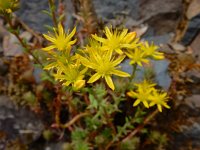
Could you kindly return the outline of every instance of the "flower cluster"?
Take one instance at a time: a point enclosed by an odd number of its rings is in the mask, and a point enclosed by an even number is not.
[[[55,79],[63,82],[63,84],[67,86],[71,84],[73,87],[77,85],[76,83],[81,83],[79,87],[84,86],[85,82],[85,76],[89,75],[90,77],[86,83],[93,83],[103,77],[108,86],[114,91],[115,87],[112,79],[112,75],[123,77],[131,77],[128,73],[120,70],[120,65],[123,60],[127,57],[131,60],[130,63],[132,65],[134,64],[142,66],[143,63],[148,63],[150,58],[157,59],[164,59],[163,53],[157,51],[158,47],[153,44],[150,45],[146,42],[140,42],[136,36],[136,32],[130,32],[126,29],[121,30],[123,31],[110,29],[106,26],[104,31],[105,35],[103,38],[95,34],[91,36],[93,37],[89,40],[89,44],[83,49],[78,51],[78,53],[72,53],[71,51],[72,45],[76,44],[76,39],[72,39],[76,32],[76,28],[73,29],[71,33],[66,33],[60,23],[57,28],[53,28],[55,34],[44,34],[44,37],[53,44],[42,49],[47,52],[51,55],[52,62],[44,68],[48,70],[52,69],[56,69],[56,73],[54,75]]]
[[[167,109],[171,108],[167,105],[168,97],[166,92],[155,89],[155,84],[151,84],[145,80],[141,83],[137,84],[134,85],[137,87],[136,91],[130,91],[126,94],[129,96],[136,99],[133,105],[133,106],[137,106],[139,103],[143,103],[143,105],[147,108],[151,107],[155,105],[157,105],[158,110],[161,112],[162,112],[162,107],[169,108]]]
[[[130,32],[129,34],[127,29],[124,29],[121,31],[109,29],[108,27],[105,27],[104,34],[105,32],[105,37],[100,37],[96,35],[92,35],[93,41],[91,45],[85,48],[85,53],[87,53],[86,56],[82,57],[81,61],[85,66],[94,70],[95,74],[90,78],[89,83],[93,83],[101,77],[105,78],[106,82],[110,88],[114,90],[114,85],[112,81],[111,76],[112,74],[115,75],[123,77],[128,77],[130,76],[126,73],[116,69],[120,67],[116,65],[118,65],[122,62],[125,57],[127,57],[131,59],[130,63],[131,65],[136,64],[142,66],[142,63],[147,63],[149,62],[149,58],[158,59],[162,59],[164,58],[163,53],[157,51],[158,47],[153,44],[149,45],[147,42],[141,43],[143,42],[139,42],[139,38],[136,38],[136,32]]]
[[[88,83],[92,83],[96,81],[102,77],[103,78],[105,78],[105,80],[108,86],[113,90],[115,89],[111,76],[114,75],[122,77],[127,77],[131,76],[127,73],[120,70],[118,69],[121,67],[117,66],[123,61],[126,56],[124,55],[114,56],[112,50],[102,50],[102,45],[99,45],[99,43],[93,44],[96,42],[93,42],[92,46],[87,46],[85,50],[83,50],[84,55],[79,57],[83,65],[91,69],[95,72],[91,77],[88,82]]]
[[[71,51],[72,45],[76,43],[76,39],[72,40],[73,37],[76,31],[76,28],[73,29],[71,33],[66,33],[63,28],[61,24],[58,24],[58,28],[53,28],[54,32],[54,35],[49,33],[49,35],[45,34],[44,33],[44,37],[52,43],[51,45],[44,48],[42,49],[47,52],[48,52],[51,57],[50,56],[49,61],[52,62],[47,65],[46,65],[44,69],[49,70],[55,69],[53,74],[55,78],[55,79],[60,81],[66,86],[72,85],[72,86],[74,90],[78,90],[85,85],[85,81],[84,79],[85,73],[87,70],[80,62],[78,58],[75,56],[71,55]]]

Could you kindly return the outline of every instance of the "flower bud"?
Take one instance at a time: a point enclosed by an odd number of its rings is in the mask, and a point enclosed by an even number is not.
[[[85,86],[85,80],[78,80],[73,84],[73,88],[76,92],[77,91],[83,87]]]

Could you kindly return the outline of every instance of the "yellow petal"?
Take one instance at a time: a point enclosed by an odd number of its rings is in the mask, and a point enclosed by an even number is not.
[[[98,80],[98,79],[102,76],[97,73],[96,73],[89,79],[88,83],[92,83]]]
[[[170,106],[165,103],[162,105],[166,108],[170,109]]]
[[[142,67],[142,63],[141,62],[137,62],[138,65]]]
[[[119,70],[115,70],[111,72],[113,73],[112,74],[122,77],[129,77],[131,75],[127,73]]]
[[[89,68],[85,68],[79,72],[81,73],[79,74],[85,74],[88,69]]]
[[[76,43],[77,39],[74,40],[69,42],[68,41],[68,45],[72,45]]]
[[[92,64],[94,63],[92,63],[87,59],[83,57],[81,57],[81,63],[85,66],[89,68],[95,69],[95,66]]]
[[[59,23],[58,26],[58,31],[59,35],[63,35],[64,33],[64,31],[61,23]]]
[[[135,38],[137,34],[135,33],[137,32],[130,32],[130,34],[129,32],[125,38],[124,37],[124,42],[129,43]]]
[[[157,107],[160,112],[162,112],[162,106],[159,104],[157,104]]]
[[[98,41],[104,43],[105,41],[105,39],[97,36],[98,35],[92,35],[93,38]]]
[[[147,102],[148,101],[143,101],[144,106],[147,108],[149,108],[149,106]]]
[[[74,90],[78,90],[82,88],[85,84],[85,80],[77,80],[73,85]]]
[[[133,91],[129,91],[128,93],[127,91],[127,95],[130,97],[134,97],[134,92]]]
[[[116,51],[116,52],[121,55],[123,54],[123,51],[119,48],[114,50]]]
[[[108,75],[106,75],[105,78],[107,84],[113,91],[115,88],[113,82],[110,76]]]
[[[153,58],[157,60],[160,60],[164,59],[164,55],[161,53],[157,55],[153,55]]]
[[[68,86],[70,86],[68,85],[72,82],[69,81],[67,81],[61,85]]]
[[[122,40],[126,35],[128,31],[128,29],[123,29],[123,30],[120,35],[120,39]]]
[[[68,36],[69,39],[71,39],[74,35],[76,32],[76,26]]]
[[[151,107],[155,105],[155,103],[154,102],[150,102],[149,106]]]
[[[112,37],[112,33],[110,31],[108,27],[105,27],[105,33],[108,39],[110,39]]]
[[[121,56],[117,59],[112,62],[113,66],[116,66],[122,62],[126,56],[124,55],[122,56]]]
[[[130,58],[132,58],[133,52],[131,51],[128,52],[130,53],[126,52],[124,53]]]
[[[49,50],[55,49],[55,45],[53,45],[43,48],[42,49],[42,50],[47,51],[51,51]]]
[[[52,62],[54,63],[51,63],[44,67],[44,69],[49,70],[53,68],[58,66],[56,62]]]
[[[42,35],[45,37],[45,38],[53,43],[56,41],[55,38],[52,37],[45,34]]]
[[[138,99],[134,102],[133,106],[137,106],[140,102],[140,100]]]

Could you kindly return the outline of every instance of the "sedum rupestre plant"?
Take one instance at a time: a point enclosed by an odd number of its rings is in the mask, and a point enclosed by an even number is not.
[[[142,123],[145,111],[141,105],[139,106],[141,102],[146,109],[156,105],[159,111],[162,112],[163,107],[170,108],[167,103],[169,99],[166,92],[155,88],[156,84],[146,80],[139,83],[137,83],[133,80],[135,76],[138,64],[141,68],[144,64],[149,64],[150,59],[157,60],[164,59],[164,54],[158,51],[158,47],[152,43],[142,42],[136,36],[136,32],[128,32],[127,28],[121,31],[106,27],[104,31],[105,35],[101,37],[96,34],[92,35],[88,43],[85,47],[77,49],[71,49],[75,43],[76,39],[74,39],[75,29],[70,33],[66,34],[61,24],[58,24],[58,28],[54,29],[55,35],[45,35],[43,36],[53,44],[42,49],[48,52],[49,56],[48,60],[50,63],[43,68],[48,70],[52,70],[54,78],[62,83],[63,86],[71,87],[71,91],[88,95],[89,100],[84,110],[84,118],[85,128],[75,127],[75,131],[71,133],[77,134],[76,136],[83,136],[78,141],[85,146],[84,150],[89,148],[93,142],[92,149],[94,147],[103,149],[103,145],[107,145],[105,149],[108,149],[119,142],[126,142],[126,136],[130,135],[129,139],[132,139],[131,130],[134,130],[134,124],[138,123]],[[132,99],[134,108],[131,108],[137,110],[136,116],[124,116],[125,120],[126,120],[123,125],[116,128],[116,126],[113,122],[115,115],[121,111],[119,108],[120,103],[127,100],[126,94]],[[116,86],[113,80],[114,76],[125,78],[124,82],[128,81],[133,90],[125,89],[125,93],[119,93],[115,92]],[[133,66],[133,72],[130,74],[122,70],[120,66],[125,59],[129,59],[129,65]],[[72,147],[76,145],[72,145],[77,142],[76,140],[71,143]],[[80,135],[75,132],[82,132]],[[92,139],[89,137],[95,135]],[[78,101],[81,101],[80,97]],[[141,115],[137,115],[138,112]],[[63,127],[66,128],[65,124]]]
[[[42,35],[48,44],[44,47],[42,47],[42,51],[46,53],[48,61],[40,63],[44,70],[48,71],[49,75],[53,77],[57,82],[53,82],[56,90],[56,97],[52,98],[55,103],[55,109],[50,109],[55,118],[55,122],[52,123],[52,127],[60,129],[64,131],[68,129],[70,137],[66,143],[64,149],[86,150],[93,149],[105,150],[112,149],[134,149],[139,141],[135,135],[144,129],[144,127],[158,112],[162,112],[164,108],[170,109],[168,103],[169,97],[165,91],[156,88],[156,84],[146,78],[139,82],[135,81],[135,77],[139,69],[150,63],[150,60],[160,60],[164,59],[164,54],[158,51],[159,47],[146,41],[141,41],[135,32],[131,32],[127,29],[116,29],[105,27],[102,36],[93,33],[85,46],[79,46],[76,34],[76,27],[71,31],[69,30],[66,32],[62,24],[62,20],[56,19],[53,1],[48,0],[51,8],[49,13],[53,19],[55,26],[51,28],[53,32],[49,32]],[[17,1],[11,1],[5,2],[0,0],[0,11],[2,11],[10,23],[12,11],[15,9]],[[125,60],[129,60],[129,64],[125,64],[132,66],[132,74],[129,73],[121,67]],[[60,117],[63,105],[68,110],[67,119],[63,122]],[[31,48],[14,32],[23,46],[27,49]],[[40,59],[33,55],[31,51],[27,50],[28,54],[31,54],[38,64]],[[155,111],[153,106],[158,106]],[[132,110],[125,110],[130,107]]]

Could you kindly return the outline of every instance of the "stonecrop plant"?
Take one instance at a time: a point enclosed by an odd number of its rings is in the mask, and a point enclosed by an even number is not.
[[[149,42],[140,40],[136,33],[127,29],[116,29],[105,26],[102,37],[97,33],[92,35],[85,40],[85,46],[80,46],[78,36],[76,36],[76,27],[66,32],[63,26],[63,20],[56,19],[54,9],[53,1],[49,0],[50,8],[50,14],[54,21],[54,26],[51,31],[42,35],[46,41],[43,44],[42,51],[48,59],[40,63],[44,70],[48,72],[55,80],[53,83],[56,96],[51,98],[53,103],[46,105],[53,105],[50,110],[54,116],[55,120],[52,124],[53,127],[63,129],[63,135],[66,129],[70,132],[70,139],[66,143],[67,150],[75,149],[76,150],[82,150],[97,149],[101,150],[118,149],[133,149],[133,146],[137,140],[135,135],[144,128],[147,123],[158,113],[170,108],[168,104],[169,98],[168,94],[149,79],[145,78],[141,81],[136,80],[136,75],[141,68],[146,66],[151,63],[151,60],[160,60],[164,59],[164,54],[159,51],[159,47]],[[18,6],[18,0],[0,0],[0,10],[6,17],[12,29],[12,13]],[[12,33],[17,37],[28,54],[33,56],[38,64],[40,59],[29,50],[30,46],[22,40],[16,31]],[[64,106],[68,111],[65,122],[61,121],[60,114]],[[131,66],[132,70],[128,72],[121,67],[124,63]],[[127,104],[131,106],[131,111],[127,109]]]
[[[89,105],[86,110],[95,116],[90,119],[86,119],[87,124],[92,122],[93,126],[92,128],[85,131],[96,130],[103,126],[97,124],[105,124],[109,125],[113,118],[110,117],[120,111],[118,108],[119,103],[125,98],[122,93],[118,102],[114,100],[116,102],[109,102],[108,97],[104,98],[110,90],[114,93],[115,89],[114,77],[125,78],[124,80],[128,79],[129,83],[133,89],[131,90],[127,89],[125,94],[133,100],[133,108],[141,106],[140,103],[147,109],[156,105],[159,112],[162,112],[163,108],[171,108],[167,103],[169,99],[166,92],[155,88],[156,84],[146,80],[139,82],[134,81],[135,74],[137,73],[137,66],[143,67],[146,64],[150,63],[150,59],[156,60],[160,60],[164,59],[164,54],[158,51],[159,47],[152,43],[150,44],[146,41],[140,41],[135,32],[128,32],[128,29],[121,30],[105,27],[103,37],[94,34],[89,37],[89,41],[87,45],[78,49],[73,48],[77,41],[74,36],[75,35],[76,27],[70,32],[66,33],[60,23],[59,23],[57,28],[53,28],[54,34],[49,33],[49,35],[44,34],[44,37],[51,42],[49,46],[43,48],[49,55],[49,64],[44,67],[44,69],[51,70],[55,80],[58,80],[64,86],[70,87],[73,92],[89,91]],[[114,138],[109,142],[104,141],[107,145],[106,149],[109,149],[116,141],[120,141],[126,134],[130,133],[129,130],[134,129],[134,120],[131,125],[132,119],[127,119],[127,120],[122,131],[114,129],[112,129],[114,133],[110,135]],[[121,65],[125,59],[129,59],[129,65],[133,66],[132,75],[122,70]],[[107,90],[101,87],[103,83],[108,87]],[[101,93],[96,93],[95,90],[99,91],[98,86],[99,86]],[[86,135],[82,140],[90,134],[85,132]],[[92,113],[95,109],[96,113]],[[103,97],[99,96],[103,94]]]

